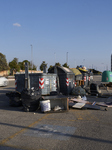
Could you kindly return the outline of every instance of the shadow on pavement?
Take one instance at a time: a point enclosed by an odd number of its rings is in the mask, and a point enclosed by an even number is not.
[[[46,129],[41,129],[37,127],[36,128],[32,127],[16,125],[5,123],[0,123],[0,125],[2,125],[12,127],[17,127],[18,128],[19,127],[22,131],[24,129],[25,130],[29,129],[30,130],[38,132],[42,132],[46,134],[46,133],[53,134],[56,136],[58,135],[59,136],[65,136],[74,138],[83,140],[87,140],[96,142],[105,143],[112,144],[112,141],[110,140],[108,140],[97,138],[88,137],[86,136],[87,137],[83,136],[75,135],[67,133],[60,132],[58,131],[54,131],[56,132]],[[10,141],[10,136],[9,139]]]
[[[0,150],[23,150],[21,149],[20,149],[8,146],[0,146]]]

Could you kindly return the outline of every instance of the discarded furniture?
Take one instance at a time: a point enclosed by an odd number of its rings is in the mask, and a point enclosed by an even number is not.
[[[97,94],[97,96],[100,95],[101,95],[101,90],[99,88],[98,84],[94,83],[91,83],[90,85],[90,89],[91,95],[92,95],[96,96]]]
[[[45,106],[45,111],[43,109],[42,107],[42,112],[46,112],[50,111],[48,112],[64,112],[69,110],[68,103],[68,98],[65,96],[61,95],[58,95],[54,96],[44,96],[42,101],[44,101],[43,105],[44,104],[45,104],[44,108]],[[46,111],[47,110],[48,108],[48,111]],[[50,103],[50,107],[49,105]],[[41,103],[42,105],[42,102]],[[46,108],[47,106],[47,109]]]

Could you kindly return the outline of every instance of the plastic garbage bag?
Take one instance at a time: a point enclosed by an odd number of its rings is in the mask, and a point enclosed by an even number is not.
[[[20,93],[16,91],[12,92],[6,93],[6,95],[9,99],[9,105],[15,107],[17,107],[22,106],[21,93]]]
[[[86,95],[86,93],[84,89],[80,86],[76,87],[74,87],[71,93],[73,95],[78,96],[78,95],[82,96]]]
[[[31,89],[23,89],[23,91],[21,93],[22,102],[24,111],[37,111],[35,110],[39,109],[40,105],[40,103],[39,103],[42,98],[40,93],[39,90],[33,88]]]

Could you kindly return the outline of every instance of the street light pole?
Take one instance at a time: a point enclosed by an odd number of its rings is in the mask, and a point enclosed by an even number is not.
[[[66,62],[68,65],[68,51],[66,54]]]
[[[31,44],[31,72],[32,74],[33,64],[33,46]]]
[[[83,59],[83,64],[85,67],[85,59]]]
[[[75,64],[75,69],[76,67],[76,60],[74,58]]]
[[[54,53],[55,57],[55,65],[56,63],[56,53]]]

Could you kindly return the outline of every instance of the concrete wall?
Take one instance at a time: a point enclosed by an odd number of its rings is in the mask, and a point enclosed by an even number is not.
[[[9,70],[5,70],[7,71],[0,71],[0,76],[8,76],[9,74]]]
[[[9,70],[4,70],[6,71],[0,71],[0,76],[9,76],[10,72]],[[43,73],[43,71],[30,70],[29,69],[29,73]],[[21,71],[17,73],[25,73],[25,70],[19,70]],[[13,75],[17,72],[13,71]]]

